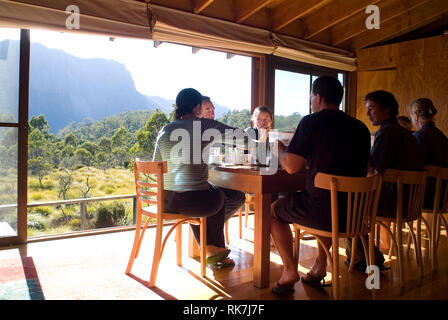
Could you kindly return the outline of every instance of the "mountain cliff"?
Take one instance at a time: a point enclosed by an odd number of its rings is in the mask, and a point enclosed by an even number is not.
[[[113,60],[101,59],[84,59],[70,55],[60,50],[49,49],[39,43],[31,43],[29,104],[30,116],[44,114],[48,121],[52,132],[56,133],[72,121],[79,122],[87,118],[96,120],[128,110],[138,110],[159,108],[168,112],[166,105],[156,103],[146,96],[140,93],[136,89],[131,75],[124,65]]]
[[[113,60],[97,58],[91,59],[84,59],[69,54],[61,50],[50,49],[39,43],[32,42],[31,46],[29,100],[29,118],[43,114],[49,123],[51,132],[56,134],[62,129],[71,123],[79,123],[86,119],[94,121],[115,115],[126,111],[153,110],[157,108],[167,113],[172,112],[173,99],[153,95],[149,96],[141,94],[136,89],[131,73],[126,69],[125,65]],[[18,102],[18,63],[19,42],[15,40],[2,40],[0,44],[0,94],[0,106],[7,117],[16,117]],[[215,103],[215,113],[217,118],[231,109]]]

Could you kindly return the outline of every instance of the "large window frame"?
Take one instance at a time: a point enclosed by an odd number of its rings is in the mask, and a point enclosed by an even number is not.
[[[18,194],[17,209],[18,218],[17,237],[0,238],[0,246],[7,245],[28,243],[27,232],[27,178],[28,142],[28,125],[29,109],[28,105],[29,95],[30,48],[30,30],[21,29],[20,49],[19,102],[19,121],[15,124],[0,124],[0,126],[10,126],[18,128],[18,137],[19,141],[18,150]],[[317,76],[322,75],[333,75],[337,76],[338,73],[344,73],[344,87],[346,88],[345,101],[345,105],[349,107],[349,102],[351,98],[351,90],[350,85],[353,81],[350,77],[352,73],[348,72],[300,62],[279,57],[272,55],[268,55],[230,50],[229,53],[242,55],[252,57],[251,100],[251,114],[256,107],[263,105],[267,105],[274,113],[275,70],[278,69],[288,71],[313,74]],[[128,227],[110,228],[115,230],[109,230],[89,231],[88,234],[92,234],[133,229],[133,225]],[[86,231],[80,231],[78,235],[86,234]],[[57,238],[65,237],[64,235],[59,235]],[[66,237],[73,237],[72,233]],[[54,238],[50,236],[47,238]]]
[[[14,127],[18,128],[18,135],[17,180],[17,234],[14,236],[0,238],[0,246],[7,245],[23,244],[27,242],[27,178],[28,142],[28,111],[29,89],[30,34],[30,30],[21,29],[20,46],[19,73],[18,123],[0,123],[0,127]]]
[[[351,73],[346,71],[309,64],[280,57],[272,55],[267,55],[265,58],[265,63],[266,67],[265,74],[266,82],[264,103],[260,103],[259,105],[265,105],[271,109],[272,114],[275,114],[275,70],[280,70],[311,75],[312,76],[317,76],[330,75],[336,77],[340,74],[344,75],[343,85],[345,89],[344,102],[344,111],[348,113],[350,112],[349,103],[351,96],[350,79]],[[310,88],[312,82],[310,76]],[[256,105],[252,110],[256,107]]]

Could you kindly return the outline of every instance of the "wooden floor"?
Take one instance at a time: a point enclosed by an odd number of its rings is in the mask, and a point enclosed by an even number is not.
[[[146,286],[149,277],[154,229],[149,229],[143,242],[140,255],[134,264],[132,275],[128,276],[124,274],[133,240],[133,232],[121,232],[57,240],[30,243],[21,247],[0,248],[0,263],[4,259],[31,257],[42,289],[43,295],[47,300],[135,299],[144,300],[178,299],[183,300],[217,300],[226,299],[249,300],[269,300],[280,299],[271,293],[271,287],[278,278],[282,269],[281,261],[274,247],[271,248],[270,287],[263,289],[255,288],[252,283],[253,249],[253,220],[250,216],[248,228],[243,229],[243,239],[238,238],[238,218],[231,219],[229,227],[231,256],[236,262],[236,267],[222,270],[207,269],[206,279],[199,276],[199,262],[187,256],[187,246],[188,226],[184,226],[184,252],[183,267],[178,267],[175,262],[174,238],[170,239],[160,265],[156,288],[151,289]],[[352,300],[379,299],[383,300],[400,299],[448,299],[448,248],[446,235],[444,229],[439,250],[439,272],[431,272],[426,248],[424,252],[424,277],[420,279],[412,249],[410,255],[405,255],[406,286],[400,290],[395,256],[389,263],[393,269],[381,273],[379,290],[373,291],[368,290],[365,285],[367,274],[357,271],[349,274],[341,256],[341,298]],[[331,288],[315,289],[298,282],[295,286],[295,294],[281,299],[311,300],[318,299],[331,299]],[[311,267],[317,250],[315,241],[302,241],[299,271],[302,275]],[[330,280],[331,276],[329,272],[326,279]],[[426,247],[429,241],[424,241]],[[343,248],[340,253],[346,253]]]

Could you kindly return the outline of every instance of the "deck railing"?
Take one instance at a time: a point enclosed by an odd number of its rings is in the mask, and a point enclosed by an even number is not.
[[[87,198],[72,199],[66,200],[61,200],[44,202],[40,202],[28,203],[27,207],[31,208],[64,205],[80,205],[80,230],[86,230],[87,214],[87,203],[92,202],[105,201],[127,199],[133,199],[133,224],[135,224],[136,216],[136,194],[129,194],[127,195],[105,196],[101,197]],[[0,205],[0,209],[15,208],[17,207],[17,204],[10,204],[6,205]]]

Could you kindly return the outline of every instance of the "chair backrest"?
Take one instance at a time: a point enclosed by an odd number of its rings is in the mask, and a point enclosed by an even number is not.
[[[397,187],[397,218],[405,217],[414,220],[421,217],[426,183],[426,171],[411,171],[392,169],[387,169],[383,174],[383,182],[388,182],[395,183]]]
[[[377,174],[367,177],[349,177],[333,175],[322,173],[317,173],[314,181],[315,187],[330,190],[331,196],[332,224],[332,230],[339,230],[339,216],[340,218],[338,199],[338,192],[346,193],[347,204],[346,230],[347,237],[354,237],[368,234],[370,230],[374,225],[378,203],[379,195],[381,191],[381,176]]]
[[[134,173],[136,189],[137,202],[139,203],[137,205],[140,210],[142,203],[144,203],[157,206],[157,216],[164,212],[164,185],[163,174],[167,172],[167,161],[142,161],[137,158],[134,164]]]
[[[441,208],[441,212],[448,212],[448,168],[446,168],[435,166],[429,165],[425,167],[427,177],[436,178],[436,185],[434,197],[434,208],[438,208],[441,201],[442,205]]]

